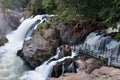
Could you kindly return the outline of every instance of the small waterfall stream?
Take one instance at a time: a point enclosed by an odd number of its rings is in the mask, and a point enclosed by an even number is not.
[[[57,64],[57,62],[60,62],[68,58],[74,58],[72,57],[76,56],[76,52],[72,51],[71,54],[72,52],[71,56],[64,57],[60,59],[59,59],[58,58],[58,54],[59,56],[60,49],[58,48],[55,56],[54,56],[47,61],[43,63],[43,64],[38,67],[35,67],[37,68],[33,71],[30,71],[26,72],[24,76],[20,78],[22,79],[19,80],[39,80],[37,79],[42,80],[46,80],[51,74],[53,66]],[[53,61],[49,62],[49,61],[53,59],[54,58],[58,59],[58,60]]]

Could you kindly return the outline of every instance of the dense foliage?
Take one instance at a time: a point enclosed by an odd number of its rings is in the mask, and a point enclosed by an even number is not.
[[[56,7],[57,7],[55,3],[55,0],[31,0],[31,4],[26,8],[32,12],[32,14],[45,14],[45,13],[49,14],[53,14],[54,12],[55,9],[56,11]]]
[[[82,18],[82,19],[90,21],[89,20],[95,21],[94,20],[99,18],[100,19],[109,27],[114,27],[116,26],[116,22],[118,22],[120,18],[120,0],[96,0],[98,1],[94,0],[35,0],[35,3],[33,3],[37,6],[34,7],[34,9],[38,9],[38,13],[40,8],[41,11],[42,9],[41,13],[47,13],[51,14],[52,13],[59,14],[61,19],[65,19],[68,20],[74,17]],[[39,5],[36,5],[37,4],[39,3]]]
[[[56,14],[60,16],[58,17],[62,20],[70,20],[74,17],[75,19],[75,17],[83,19],[83,20],[92,21],[94,22],[96,19],[102,20],[108,27],[115,27],[116,25],[116,21],[117,23],[120,19],[120,0],[96,0],[98,1],[94,0],[0,0],[0,3],[4,5],[3,7],[11,8],[18,7],[25,7],[29,2],[30,1],[31,1],[29,5],[27,6],[27,10],[31,11],[32,14]]]

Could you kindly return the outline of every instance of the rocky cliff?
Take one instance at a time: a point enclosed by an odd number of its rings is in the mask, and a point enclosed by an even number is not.
[[[26,41],[25,41],[22,51],[17,55],[20,55],[22,59],[23,58],[32,68],[34,68],[50,58],[51,56],[55,54],[56,48],[62,44],[63,45],[67,44],[68,45],[74,45],[78,44],[91,32],[95,30],[97,30],[105,28],[105,27],[101,22],[97,22],[93,24],[89,24],[77,21],[73,21],[75,20],[72,21],[68,23],[62,22],[55,22],[50,24],[52,25],[48,28],[45,28],[45,25],[42,30],[42,35],[40,34],[41,32],[38,26],[38,30],[35,30],[32,35],[32,38],[30,40]]]

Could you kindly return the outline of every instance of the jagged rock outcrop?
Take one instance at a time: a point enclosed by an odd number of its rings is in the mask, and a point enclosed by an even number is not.
[[[7,25],[13,29],[11,30],[13,30],[17,29],[20,24],[20,20],[22,16],[22,14],[20,12],[11,10],[7,10],[2,14],[4,14],[4,18],[3,18]]]
[[[82,22],[73,20],[72,21],[68,23],[60,22],[58,24],[58,21],[55,25],[54,23],[54,27],[58,27],[56,28],[60,30],[60,37],[62,41],[63,44],[78,44],[83,40],[84,40],[89,33],[96,30],[104,29],[105,27],[105,25],[102,25],[104,24],[98,21],[94,22],[96,23],[90,24],[86,22]]]
[[[26,62],[30,64],[31,67],[35,68],[35,67],[40,65],[43,62],[47,60],[54,54],[57,47],[62,44],[63,45],[67,45],[65,44],[72,45],[70,44],[75,45],[81,42],[82,39],[83,41],[83,37],[84,38],[91,32],[98,29],[102,29],[106,27],[102,24],[103,23],[97,22],[96,23],[91,25],[86,23],[78,22],[77,22],[73,20],[69,23],[57,22],[58,23],[54,22],[52,23],[50,28],[48,29],[44,28],[42,34],[44,35],[40,35],[38,30],[35,30],[32,36],[32,39],[28,41],[25,41],[22,52],[19,54]],[[68,48],[68,51],[63,51],[65,56],[69,56],[70,55],[70,51]]]
[[[43,32],[44,34],[41,36],[38,30],[35,30],[32,35],[32,39],[27,41],[25,41],[22,51],[17,54],[21,56],[21,58],[22,58],[33,68],[37,67],[38,66],[42,63],[47,60],[52,56],[55,54],[56,49],[59,45],[59,37],[58,39],[59,35],[59,31],[55,29],[50,28],[48,29],[44,29]]]

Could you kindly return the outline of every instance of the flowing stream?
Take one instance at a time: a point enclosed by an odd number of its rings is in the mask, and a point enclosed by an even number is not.
[[[38,67],[35,67],[37,68],[33,71],[30,71],[26,72],[24,76],[20,78],[22,79],[20,80],[39,80],[37,79],[41,80],[45,80],[49,77],[50,77],[52,70],[53,66],[57,64],[57,62],[60,62],[68,58],[74,58],[72,57],[76,56],[76,52],[72,51],[71,54],[72,52],[71,56],[64,57],[60,59],[59,60],[58,58],[59,52],[60,52],[59,48],[58,48],[55,56],[54,56],[47,61],[43,63],[43,64]],[[53,61],[49,62],[52,58],[53,59],[54,58],[58,59],[58,60]]]

